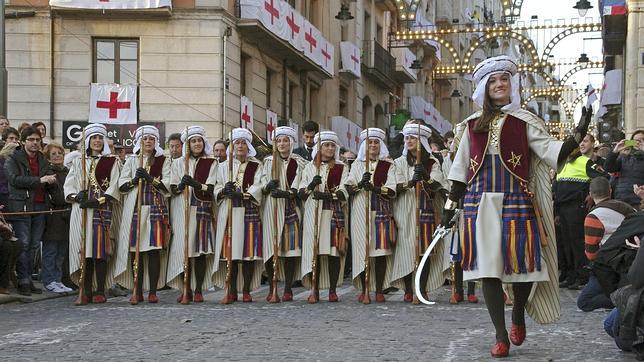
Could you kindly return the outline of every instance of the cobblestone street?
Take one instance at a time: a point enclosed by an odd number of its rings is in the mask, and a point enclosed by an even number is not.
[[[433,294],[432,299],[439,302],[432,306],[414,306],[402,302],[401,292],[389,295],[386,303],[364,306],[356,302],[357,292],[348,284],[339,290],[340,303],[326,303],[326,292],[321,295],[323,302],[312,306],[306,303],[307,290],[299,288],[295,290],[296,301],[272,305],[265,302],[266,285],[253,294],[255,302],[248,304],[237,303],[230,306],[215,304],[224,295],[222,291],[207,293],[205,304],[182,306],[175,303],[176,291],[160,291],[161,303],[154,305],[146,303],[131,307],[126,297],[110,298],[106,304],[75,307],[71,296],[27,304],[0,304],[0,314],[3,320],[0,335],[0,354],[4,360],[86,360],[90,359],[129,360],[432,360],[458,361],[489,359],[489,349],[494,339],[493,329],[479,291],[480,304],[448,305],[449,291],[447,287]],[[619,351],[603,330],[602,323],[607,311],[584,313],[575,307],[576,293],[564,289],[561,293],[563,317],[556,325],[539,326],[528,320],[528,338],[522,347],[511,347],[509,360],[526,361],[571,360],[633,360],[633,356]],[[510,314],[507,308],[506,319],[509,325]]]

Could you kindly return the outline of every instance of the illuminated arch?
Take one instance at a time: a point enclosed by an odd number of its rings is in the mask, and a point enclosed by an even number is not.
[[[458,68],[460,69],[460,58],[456,50],[450,42],[438,36],[432,35],[422,35],[420,31],[416,30],[407,30],[400,33],[396,35],[396,40],[423,40],[427,39],[436,41],[446,48],[452,57]]]
[[[462,63],[463,65],[469,64],[474,53],[481,45],[495,38],[512,38],[520,41],[528,51],[535,65],[539,63],[538,52],[532,40],[524,35],[515,31],[511,27],[507,26],[505,27],[501,27],[485,33],[475,40],[465,53]]]
[[[602,26],[599,22],[594,24],[576,24],[564,30],[554,37],[547,45],[541,58],[542,63],[548,60],[551,53],[553,49],[560,41],[569,36],[577,33],[588,32],[594,32],[602,30]]]
[[[570,77],[580,71],[586,69],[601,68],[605,67],[603,62],[589,62],[587,63],[581,63],[571,69],[561,78],[560,83],[561,85],[565,84]]]

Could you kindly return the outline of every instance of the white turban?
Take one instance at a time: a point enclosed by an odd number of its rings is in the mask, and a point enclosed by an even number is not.
[[[429,144],[428,140],[432,133],[431,129],[425,125],[417,124],[406,124],[403,128],[402,132],[405,138],[412,137],[417,138],[420,133],[420,140],[421,144],[428,153],[431,153],[431,148]],[[408,152],[407,145],[405,141],[404,146],[403,155],[406,156]]]
[[[103,136],[104,145],[101,154],[103,156],[111,154],[111,151],[108,144],[107,139],[106,141],[107,135],[107,131],[105,125],[101,124],[93,123],[88,125],[84,128],[85,134],[85,138],[84,142],[85,146],[85,152],[89,149],[90,140],[93,135],[99,135]]]
[[[517,65],[509,56],[502,55],[489,58],[483,61],[476,66],[473,73],[473,80],[475,87],[473,95],[473,99],[478,106],[483,107],[484,102],[486,95],[487,84],[491,75],[501,73],[508,73],[511,77],[511,102],[500,109],[505,112],[513,111],[519,109],[521,102],[519,84],[519,77]]]
[[[292,153],[297,135],[297,132],[291,127],[285,126],[281,126],[276,128],[273,132],[273,142],[276,142],[276,139],[281,136],[286,136],[290,138],[290,153]]]
[[[135,154],[139,152],[142,146],[142,139],[143,135],[147,136],[151,136],[155,138],[155,157],[158,157],[164,154],[163,150],[159,144],[159,140],[160,136],[159,131],[156,127],[149,125],[145,125],[138,128],[135,133],[135,144],[133,148],[133,153]]]
[[[183,143],[183,147],[182,152],[183,156],[186,156],[188,150],[189,144],[189,140],[195,137],[201,137],[204,143],[204,153],[208,156],[212,155],[213,152],[212,147],[206,137],[204,128],[200,126],[191,126],[182,132],[181,137],[181,142]]]
[[[252,136],[251,132],[247,129],[243,128],[236,128],[231,131],[229,137],[231,140],[229,147],[233,147],[235,141],[241,139],[245,141],[247,145],[248,149],[248,157],[255,157],[257,153],[255,149],[252,145]]]
[[[318,142],[320,146],[326,143],[333,143],[336,145],[335,160],[339,161],[340,148],[339,139],[336,133],[332,131],[321,131],[314,136],[314,140],[315,144],[312,153],[312,159],[315,160],[317,154],[318,146]]]
[[[379,160],[383,160],[389,156],[389,152],[387,147],[385,143],[386,138],[386,134],[382,129],[376,128],[369,128],[362,131],[359,137],[361,142],[359,148],[357,159],[360,161],[365,161],[366,157],[367,143],[366,139],[368,130],[369,139],[376,139],[380,141],[380,149]]]

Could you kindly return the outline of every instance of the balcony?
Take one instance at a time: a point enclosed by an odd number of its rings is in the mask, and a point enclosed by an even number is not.
[[[253,11],[253,7],[263,6],[265,2],[247,2],[242,4],[237,0],[235,9],[238,19],[237,30],[243,38],[259,47],[263,53],[274,59],[280,60],[286,60],[287,65],[303,71],[313,71],[323,79],[330,79],[334,76],[302,49],[308,46],[303,37],[294,36],[298,33],[302,34],[306,32],[306,23],[309,24],[304,17],[285,3],[281,2],[277,5],[278,1],[275,1],[275,12],[280,11],[291,14],[291,18],[283,15],[276,19],[270,17],[270,15],[265,15],[263,11]],[[284,22],[284,26],[292,26],[294,33],[290,32],[281,34],[274,31],[280,27],[275,24],[275,28],[271,28],[271,22]],[[328,42],[320,34],[319,38],[313,38],[312,42],[317,42],[319,48]],[[334,58],[330,57],[332,63]],[[310,34],[314,34],[311,29]],[[314,44],[312,49],[316,49]]]
[[[396,81],[402,84],[407,83],[416,83],[417,77],[416,70],[412,69],[411,70],[411,66],[416,59],[416,56],[407,48],[393,48],[392,52],[396,59],[394,76],[395,76]]]
[[[166,18],[172,16],[172,1],[168,0],[162,0],[158,2],[157,7],[135,4],[125,6],[120,3],[99,2],[93,3],[89,2],[86,4],[76,4],[70,5],[68,1],[54,0],[50,0],[49,3],[52,12],[58,15],[71,18],[78,17],[84,19],[101,19],[105,18],[114,19],[130,19],[153,18]]]
[[[383,47],[376,40],[365,40],[363,43],[363,53],[361,69],[364,74],[386,89],[392,89],[395,85],[394,75],[393,74],[395,66],[395,58]]]
[[[436,16],[436,21],[437,25],[448,25],[452,24],[452,19],[459,16],[454,16],[453,7],[453,3],[450,1],[437,1]]]

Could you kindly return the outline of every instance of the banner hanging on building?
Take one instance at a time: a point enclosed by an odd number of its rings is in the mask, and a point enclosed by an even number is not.
[[[345,72],[349,73],[357,78],[361,78],[360,64],[361,66],[361,56],[360,51],[358,47],[352,43],[347,41],[342,41],[340,45],[341,65],[340,72]]]
[[[67,8],[92,9],[146,9],[161,8],[165,7],[172,8],[172,0],[111,0],[107,1],[99,0],[50,0],[48,4],[52,7]]]
[[[601,99],[600,104],[601,106],[618,104],[622,103],[622,69],[615,69],[605,72],[604,82],[601,93]]]
[[[91,83],[90,92],[90,110],[88,119],[90,123],[119,124],[137,124],[137,85],[131,85],[108,84],[96,83]]]
[[[272,144],[273,140],[273,131],[277,128],[278,122],[278,118],[276,113],[269,110],[266,110],[266,137],[268,144]]]
[[[453,128],[451,123],[445,119],[435,107],[431,103],[426,101],[422,96],[412,96],[409,101],[411,117],[423,119],[427,124],[433,127],[442,135]]]
[[[342,116],[332,116],[331,119],[331,130],[335,132],[338,136],[341,146],[343,146],[357,155],[359,147],[359,137],[362,130],[357,124],[346,118]]]
[[[251,129],[252,130],[254,129],[253,110],[253,102],[248,98],[243,95],[240,99],[240,122],[241,128]]]

